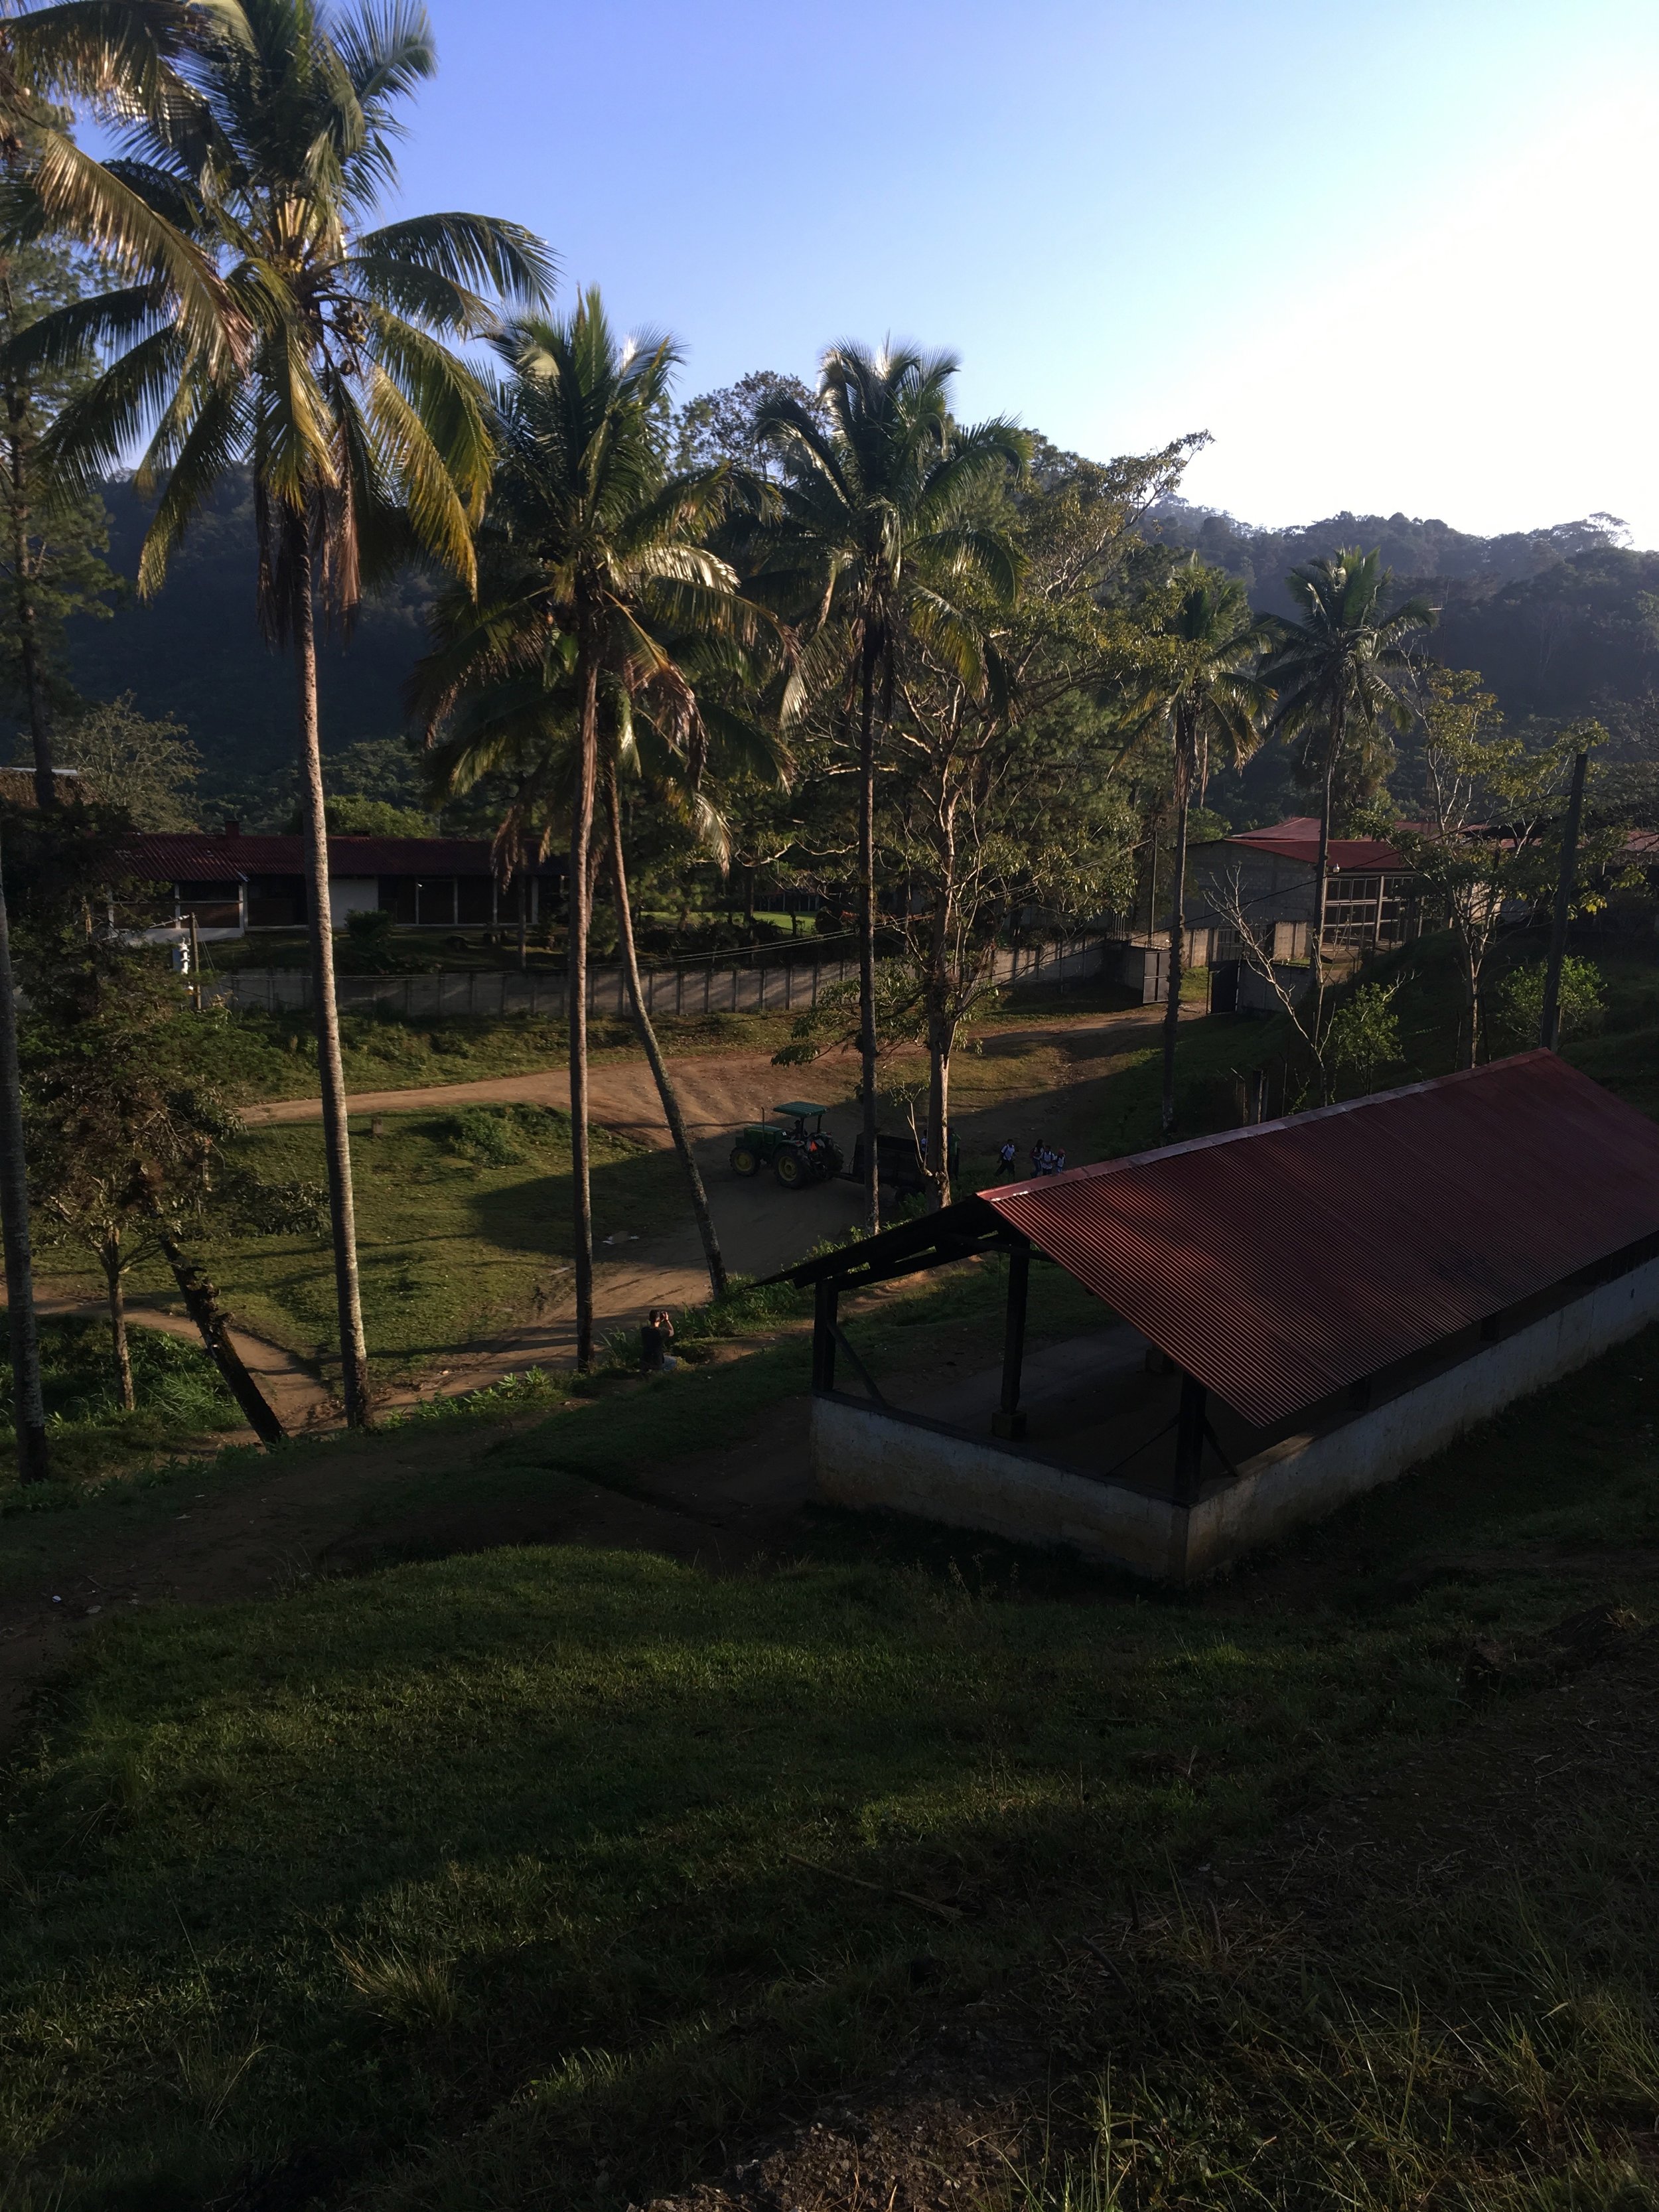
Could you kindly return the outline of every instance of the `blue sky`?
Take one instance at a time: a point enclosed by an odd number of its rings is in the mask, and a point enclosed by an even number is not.
[[[1030,0],[1022,7],[848,0],[838,9],[646,0],[431,0],[441,72],[422,95],[402,165],[408,206],[471,206],[527,221],[558,248],[569,284],[599,281],[620,321],[666,325],[686,343],[688,392],[765,366],[809,374],[824,343],[892,331],[961,355],[963,413],[1006,412],[1098,456],[1206,428],[1216,441],[1189,474],[1189,494],[1260,523],[1310,519],[1346,507],[1431,515],[1486,532],[1547,523],[1599,509],[1625,516],[1637,543],[1659,546],[1659,9],[1626,0],[1395,0],[1366,8],[1214,0]]]

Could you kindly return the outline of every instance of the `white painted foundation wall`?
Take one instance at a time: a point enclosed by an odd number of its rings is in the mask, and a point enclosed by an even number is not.
[[[1322,1434],[1292,1437],[1244,1462],[1237,1476],[1190,1510],[991,1440],[965,1437],[938,1423],[836,1395],[814,1399],[811,1449],[817,1483],[827,1498],[858,1510],[885,1510],[1038,1546],[1066,1547],[1151,1578],[1185,1583],[1201,1580],[1231,1560],[1403,1474],[1509,1404],[1555,1382],[1659,1319],[1659,1261],[1650,1261],[1594,1290],[1417,1386]]]

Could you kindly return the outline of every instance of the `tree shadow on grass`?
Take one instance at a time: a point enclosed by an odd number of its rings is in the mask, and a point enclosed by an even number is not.
[[[462,1201],[474,1236],[503,1251],[532,1252],[568,1261],[574,1250],[574,1182],[568,1169],[476,1189]],[[684,1174],[672,1153],[652,1151],[595,1162],[590,1177],[595,1237],[622,1231],[644,1238],[673,1231],[689,1224],[692,1217]]]
[[[1516,1560],[1497,1595],[1505,1634],[1585,1601],[1559,1543],[1649,1541],[1659,1529],[1659,1472],[1642,1439],[1654,1332],[1301,1542],[1318,1577],[1301,1603],[1273,1603],[1275,1566],[1237,1577],[1231,1606],[1149,1602],[1132,1589],[1083,1605],[992,1540],[825,1516],[805,1556],[717,1577],[642,1552],[518,1549],[406,1567],[257,1605],[134,1618],[89,1644],[13,1797],[8,1876],[30,1908],[8,1923],[6,1978],[33,2012],[15,2045],[10,2094],[54,2114],[40,2190],[97,2159],[155,2172],[170,2122],[149,2054],[214,2048],[215,2120],[198,2133],[210,2158],[234,2161],[248,2142],[357,2144],[382,2180],[420,2140],[453,2186],[445,2203],[644,2201],[770,2111],[888,2063],[919,2021],[919,1990],[969,1995],[1030,1967],[1035,1943],[1078,1917],[1091,1943],[1132,1898],[1410,1745],[1468,1723],[1458,1657],[1491,1610],[1458,1583],[1344,1595],[1422,1546],[1504,1536]],[[563,1435],[606,1444],[605,1412],[662,1414],[673,1391],[562,1419]],[[434,2203],[428,2166],[374,2201],[410,2209]],[[431,2104],[434,2079],[465,2082],[453,2126]],[[710,1392],[711,1422],[731,1436],[743,1409]]]

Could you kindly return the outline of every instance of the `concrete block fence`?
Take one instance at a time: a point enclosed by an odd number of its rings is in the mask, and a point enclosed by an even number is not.
[[[393,1018],[497,1017],[515,1013],[563,1018],[567,981],[562,975],[505,970],[398,975],[339,975],[336,998],[342,1012],[380,1012]],[[857,979],[857,958],[810,959],[799,957],[752,965],[701,963],[650,970],[642,977],[651,1015],[806,1010],[830,987]],[[1083,981],[1102,973],[1112,940],[1093,936],[997,950],[994,980],[1003,988],[1056,987]],[[244,969],[204,976],[204,998],[240,1009],[304,1012],[312,1005],[312,981],[308,969]],[[589,970],[590,1013],[625,1015],[629,1012],[624,972],[618,965]]]

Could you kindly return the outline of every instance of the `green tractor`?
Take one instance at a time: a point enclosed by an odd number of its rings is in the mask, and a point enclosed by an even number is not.
[[[769,1165],[777,1182],[787,1189],[796,1189],[839,1176],[843,1168],[843,1154],[822,1127],[827,1107],[798,1100],[774,1106],[771,1113],[789,1117],[787,1125],[766,1121],[748,1126],[738,1134],[730,1155],[731,1167],[739,1176],[753,1176]]]

